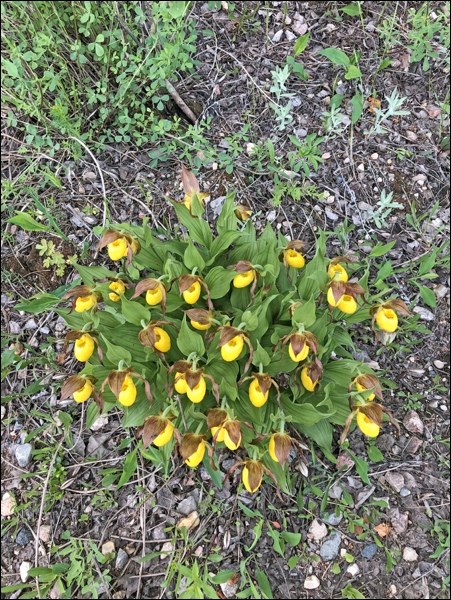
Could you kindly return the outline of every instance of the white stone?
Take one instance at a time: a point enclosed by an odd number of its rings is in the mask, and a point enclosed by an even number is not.
[[[354,563],[347,567],[346,571],[348,575],[354,577],[358,575],[360,571],[358,564]]]
[[[109,423],[109,419],[107,415],[104,416],[99,416],[93,423],[90,428],[91,430],[95,432],[99,430]]]
[[[1,517],[8,517],[14,515],[14,510],[16,506],[16,501],[13,495],[7,492],[2,496],[1,503]]]
[[[304,589],[311,590],[317,589],[320,585],[320,581],[317,576],[313,575],[310,575],[305,579],[304,584]]]
[[[308,533],[308,537],[314,541],[317,542],[321,540],[327,536],[328,530],[325,524],[321,523],[315,518],[310,527]]]
[[[416,551],[413,548],[409,547],[405,547],[403,551],[403,559],[408,562],[413,562],[417,560],[418,559],[418,555]]]
[[[32,568],[32,564],[27,561],[25,561],[21,563],[19,571],[20,571],[20,577],[22,582],[25,583],[28,579],[28,574],[31,568]]]

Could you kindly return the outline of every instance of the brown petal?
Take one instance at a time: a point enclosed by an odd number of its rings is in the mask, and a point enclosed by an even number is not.
[[[302,351],[305,345],[306,341],[306,339],[304,335],[300,334],[294,334],[290,336],[289,340],[293,350],[293,354],[297,355]]]
[[[368,390],[373,388],[374,393],[378,398],[382,400],[383,398],[381,385],[377,377],[373,375],[369,374],[363,374],[356,377],[356,382],[357,382]]]
[[[336,265],[340,263],[349,263],[354,262],[348,257],[342,256],[338,256],[331,259],[330,264],[331,265]]]
[[[305,334],[306,342],[310,349],[316,354],[318,350],[318,343],[316,338],[313,334],[309,332],[305,332]]]
[[[267,394],[265,393],[271,388],[273,381],[269,374],[259,374],[257,373],[253,375],[253,377],[258,380],[259,386],[263,394]]]
[[[244,273],[249,271],[253,269],[253,266],[251,262],[243,260],[244,261],[239,261],[233,268],[236,272],[240,273]]]
[[[241,436],[240,423],[238,420],[232,420],[225,423],[224,427],[227,431],[231,440],[235,445],[239,444],[241,440]]]
[[[161,282],[154,278],[150,278],[139,281],[136,286],[135,291],[131,297],[131,301],[139,296],[145,291],[152,290],[157,288],[161,285]],[[165,290],[164,286],[163,287]]]
[[[189,319],[201,324],[206,325],[210,323],[212,315],[211,312],[204,309],[190,309],[184,312]]]
[[[379,404],[374,402],[370,402],[363,406],[361,406],[357,409],[364,414],[372,421],[379,426],[382,424],[383,410],[382,406]]]
[[[102,236],[100,240],[97,245],[97,250],[100,250],[109,244],[117,240],[118,239],[125,237],[124,235],[117,232],[118,231],[111,230],[107,230]]]
[[[317,357],[308,367],[308,372],[309,376],[313,383],[314,383],[319,380],[322,376],[323,372],[323,366],[321,362]]]
[[[171,367],[170,366],[169,372],[174,372],[185,373],[192,367],[192,363],[188,361],[182,360],[175,362]]]
[[[179,452],[183,460],[185,460],[197,451],[199,445],[205,437],[202,435],[192,433],[188,433],[183,436],[179,446]]]
[[[252,490],[256,489],[259,486],[263,476],[263,467],[261,461],[251,460],[250,461],[246,461],[245,465],[248,469],[248,473],[249,473],[248,477],[249,485]]]
[[[347,294],[351,296],[355,299],[357,300],[358,296],[362,296],[366,293],[364,289],[360,284],[356,283],[345,283],[346,293]]]
[[[149,347],[153,347],[157,340],[154,328],[155,326],[152,325],[145,328],[138,333],[138,338],[142,345]]]
[[[186,291],[196,282],[200,280],[201,279],[197,276],[191,275],[181,275],[179,278],[179,288],[180,294],[181,294]]]
[[[213,427],[218,427],[222,425],[227,420],[228,416],[227,412],[224,409],[215,408],[208,411],[207,418],[207,426],[210,430]]]
[[[65,300],[72,297],[86,296],[91,294],[92,293],[92,289],[88,286],[84,285],[78,285],[73,288],[67,292],[62,296],[62,299]]]
[[[302,251],[306,244],[303,241],[299,240],[293,240],[287,243],[286,249],[292,249],[298,251]]]
[[[98,410],[100,414],[103,412],[104,404],[103,396],[94,390],[93,390],[92,394],[95,402],[97,406]]]
[[[275,445],[274,450],[276,456],[282,467],[287,460],[289,456],[291,450],[292,444],[290,435],[277,433],[274,436],[274,441]]]
[[[87,332],[77,331],[71,331],[67,333],[65,337],[63,349],[63,353],[66,353],[66,351],[70,343],[78,339]]]
[[[196,193],[200,192],[200,188],[199,183],[197,179],[193,173],[186,168],[184,164],[182,164],[181,169],[181,177],[183,188],[185,194]]]
[[[107,381],[111,391],[116,398],[118,397],[123,385],[125,378],[129,371],[112,371],[108,376]]]
[[[194,371],[188,370],[185,373],[185,379],[188,386],[192,391],[195,387],[200,381],[203,374],[202,368],[198,370]]]
[[[73,393],[77,391],[82,389],[86,382],[86,378],[79,375],[73,375],[68,377],[68,379],[64,383],[61,390],[61,401],[73,395]]]
[[[398,299],[394,299],[389,301],[384,304],[384,307],[390,308],[398,313],[403,316],[407,316],[411,315],[411,313],[408,308],[407,306],[402,300]]]
[[[332,289],[334,301],[338,304],[339,301],[346,292],[346,285],[344,282],[340,281],[332,281],[330,285],[331,290]]]
[[[219,343],[219,348],[225,345],[229,342],[235,337],[239,335],[243,335],[243,331],[239,329],[229,326],[225,326],[221,328],[221,331]]]
[[[167,424],[168,420],[164,418],[157,416],[152,416],[147,418],[142,428],[141,433],[144,448],[145,447],[149,446],[153,441],[165,428]]]

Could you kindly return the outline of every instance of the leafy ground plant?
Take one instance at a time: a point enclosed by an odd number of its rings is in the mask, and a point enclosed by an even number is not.
[[[140,442],[130,456],[134,461],[138,447],[145,458],[167,465],[175,445],[185,463],[193,469],[203,461],[206,468],[215,473],[217,449],[224,446],[238,455],[230,473],[240,467],[244,486],[250,492],[257,492],[265,474],[285,490],[289,489],[289,473],[286,467],[290,453],[297,452],[307,473],[301,454],[306,448],[297,432],[302,433],[330,452],[334,425],[344,426],[343,441],[354,418],[364,434],[376,438],[388,409],[384,409],[381,384],[368,366],[353,359],[350,325],[371,319],[376,336],[383,341],[396,335],[399,314],[408,315],[407,307],[398,299],[381,300],[368,295],[368,265],[359,279],[354,275],[361,266],[342,256],[329,259],[325,256],[326,236],[320,232],[313,260],[305,261],[303,242],[276,235],[269,224],[258,236],[247,207],[235,206],[233,193],[228,195],[216,224],[216,236],[202,215],[207,194],[201,192],[196,177],[183,167],[184,199],[173,204],[180,223],[179,234],[172,239],[159,239],[148,226],[121,225],[104,231],[100,243],[117,269],[76,265],[82,281],[63,296],[62,301],[72,299],[72,308],[56,308],[71,329],[66,337],[65,351],[73,344],[73,351],[82,368],[65,381],[61,395],[82,403],[93,397],[88,409],[88,426],[100,413],[119,405],[123,410],[123,427],[135,429]],[[38,298],[20,308],[34,311]],[[47,294],[44,301],[56,304],[61,299]],[[287,424],[295,426],[287,432]]]

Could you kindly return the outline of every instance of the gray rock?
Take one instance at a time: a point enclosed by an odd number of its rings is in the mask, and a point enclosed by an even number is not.
[[[414,549],[410,547],[405,547],[403,551],[403,559],[408,562],[415,562],[418,558],[418,554],[415,549]]]
[[[417,306],[412,311],[420,315],[420,319],[428,321],[433,321],[435,318],[434,314],[429,310],[423,307]]]
[[[383,452],[388,452],[392,449],[396,442],[394,436],[388,433],[384,434],[383,434],[378,438],[376,443],[379,449]]]
[[[394,530],[398,535],[403,534],[407,530],[408,524],[408,512],[401,513],[398,508],[393,508],[388,511],[387,515],[392,525]]]
[[[168,510],[171,510],[175,504],[176,500],[175,496],[167,487],[163,487],[158,491],[156,495],[157,501],[159,506],[164,508]]]
[[[405,483],[402,473],[395,471],[389,471],[385,476],[386,481],[396,492],[400,492],[400,490],[404,487]]]
[[[339,216],[334,212],[327,208],[325,210],[326,217],[330,220],[334,222],[338,220],[339,218]]]
[[[177,512],[185,516],[187,516],[194,511],[197,510],[197,503],[194,497],[192,496],[188,496],[179,503],[177,507]]]
[[[361,552],[361,556],[366,559],[370,560],[376,555],[378,548],[376,544],[374,543],[370,543],[372,544],[365,545]]]
[[[420,417],[417,412],[413,410],[409,410],[404,419],[403,420],[404,427],[410,432],[415,433],[422,435],[424,430],[424,425]]]
[[[166,525],[165,523],[161,523],[155,527],[152,531],[151,533],[152,537],[153,540],[157,541],[162,540],[167,538],[166,534],[164,530]]]
[[[329,490],[328,496],[332,499],[340,499],[343,493],[343,488],[338,484],[333,484]]]
[[[412,436],[409,440],[405,448],[404,453],[412,455],[416,455],[419,450],[423,444],[423,441],[416,437],[417,436]]]
[[[128,560],[128,554],[121,548],[119,548],[116,558],[115,563],[115,568],[118,570],[122,570],[123,568],[126,564]]]
[[[400,492],[399,492],[401,497],[406,497],[410,495],[411,495],[411,491],[405,486],[401,488]]]
[[[21,333],[21,327],[19,323],[15,321],[10,321],[9,324],[9,332],[14,335],[17,335]]]
[[[343,514],[336,514],[334,513],[332,514],[326,518],[324,518],[324,521],[328,524],[332,526],[338,526],[341,522],[343,518]]]
[[[28,320],[27,320],[24,326],[24,329],[31,330],[36,329],[38,325],[37,325],[36,321],[32,318]]]
[[[338,555],[341,543],[341,533],[337,532],[331,534],[329,539],[324,542],[321,546],[319,553],[323,561],[331,561],[335,559]]]
[[[20,528],[16,536],[16,540],[15,540],[18,545],[25,546],[31,541],[31,535],[28,529],[24,528]]]
[[[15,455],[17,462],[20,467],[24,468],[28,466],[31,460],[31,456],[33,447],[30,443],[23,443],[25,444],[20,444],[15,447]]]

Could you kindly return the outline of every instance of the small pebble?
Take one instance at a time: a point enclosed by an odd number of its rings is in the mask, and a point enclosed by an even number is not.
[[[371,154],[370,158],[373,160],[377,160],[379,158],[379,154],[378,153],[375,153]]]
[[[346,572],[349,576],[354,577],[355,577],[359,574],[360,570],[359,566],[355,563],[353,563],[347,567]]]
[[[361,556],[366,559],[370,560],[376,555],[378,548],[376,544],[372,543],[365,546],[364,547],[361,552]]]
[[[28,579],[28,574],[32,566],[31,562],[25,561],[23,561],[20,566],[20,567],[19,571],[21,580],[24,584]]]
[[[408,562],[413,562],[417,560],[418,559],[418,555],[415,549],[414,549],[410,547],[405,547],[403,551],[403,559]]]
[[[118,570],[122,570],[125,566],[128,560],[128,554],[121,548],[120,547],[117,553],[115,564],[115,568]]]
[[[20,528],[16,536],[16,540],[15,540],[18,545],[25,546],[29,543],[31,538],[29,530],[24,528]]]
[[[15,448],[15,455],[17,462],[20,467],[24,468],[28,466],[31,460],[31,456],[33,448],[29,442],[24,444],[18,444]]]
[[[317,576],[313,575],[310,575],[305,579],[304,584],[304,589],[311,590],[317,589],[320,585],[320,581]]]

